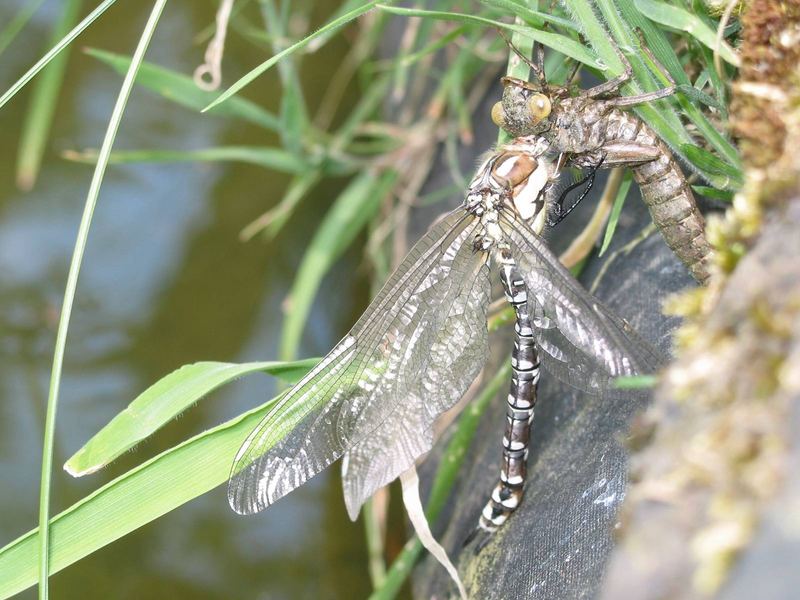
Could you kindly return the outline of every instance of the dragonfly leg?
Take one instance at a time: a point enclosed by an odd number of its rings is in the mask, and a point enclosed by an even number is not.
[[[604,96],[612,95],[617,93],[622,85],[631,79],[632,75],[632,68],[627,58],[619,49],[615,47],[615,51],[623,64],[624,70],[622,74],[605,82],[591,88],[581,91],[580,96],[591,98],[598,98]]]
[[[662,156],[662,151],[658,146],[625,140],[607,141],[602,147],[603,168],[626,167],[634,167],[657,159]],[[579,160],[571,160],[571,164],[586,168],[591,168],[598,163],[596,158],[585,155]]]
[[[619,49],[615,47],[616,52],[624,67],[624,71],[621,75],[589,89],[582,91],[579,95],[595,99],[616,94],[622,85],[632,78],[632,67],[627,58]],[[605,99],[604,103],[611,107],[620,107],[633,106],[664,98],[675,93],[676,89],[674,81],[668,73],[662,68],[664,74],[672,85],[655,91],[628,96],[613,97]],[[655,63],[657,67],[661,68],[660,64],[643,43],[642,48]]]
[[[547,84],[544,68],[544,50],[542,45],[537,42],[534,46],[536,50],[536,63],[530,60],[523,52],[518,49],[500,28],[497,31],[506,44],[517,56],[521,60],[532,70],[538,81],[540,87],[544,89]]]
[[[505,293],[516,314],[514,349],[512,355],[512,379],[506,407],[506,425],[504,434],[500,478],[481,514],[479,528],[490,533],[500,527],[517,507],[522,499],[531,426],[533,419],[537,385],[539,377],[539,360],[537,347],[533,334],[527,301],[527,289],[518,268],[510,254],[505,250],[501,256],[501,277]]]
[[[643,35],[639,29],[638,32],[641,48],[648,57],[666,78],[670,85],[661,89],[636,95],[615,97],[605,99],[604,103],[611,107],[620,107],[633,106],[664,98],[675,93],[676,89],[674,80],[655,57],[645,43]],[[592,98],[597,98],[618,92],[620,87],[632,77],[632,68],[627,58],[619,49],[615,48],[617,54],[624,66],[623,74],[604,83],[584,91],[580,94]]]
[[[642,29],[636,26],[635,31],[639,40],[640,48],[655,67],[656,72],[664,76],[670,85],[674,87],[676,85],[675,81],[669,72],[661,63],[652,52],[647,43]]]
[[[552,206],[551,212],[547,218],[547,225],[552,228],[556,226],[588,195],[594,183],[597,171],[604,162],[605,157],[602,157],[598,163],[591,167],[588,175],[580,180],[567,187],[561,194],[558,199]],[[573,190],[588,182],[586,187],[577,199],[569,206],[565,208],[564,203],[568,194]]]
[[[655,91],[629,96],[623,96],[604,100],[605,104],[612,107],[620,107],[633,106],[650,102],[667,97],[674,94],[676,90],[675,86],[669,86]]]

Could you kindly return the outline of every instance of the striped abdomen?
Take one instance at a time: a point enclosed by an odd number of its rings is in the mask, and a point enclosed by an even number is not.
[[[539,373],[539,359],[528,310],[526,286],[512,258],[504,253],[501,257],[501,277],[506,297],[514,309],[516,317],[514,347],[512,355],[512,379],[506,407],[506,424],[503,443],[500,479],[493,490],[491,497],[481,513],[479,527],[491,533],[501,526],[522,500],[531,427],[533,419]]]

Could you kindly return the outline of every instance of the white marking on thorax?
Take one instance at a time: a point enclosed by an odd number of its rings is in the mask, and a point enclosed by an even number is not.
[[[513,199],[515,209],[523,220],[527,221],[536,215],[537,209],[541,204],[537,202],[540,194],[549,181],[549,171],[547,165],[544,161],[540,161],[538,166],[520,189],[516,190]]]
[[[496,166],[494,173],[504,178],[506,178],[516,164],[519,159],[519,156],[512,156]]]

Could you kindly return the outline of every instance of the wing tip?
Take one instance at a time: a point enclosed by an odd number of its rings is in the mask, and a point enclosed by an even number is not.
[[[246,516],[258,513],[265,509],[270,503],[265,499],[260,498],[249,491],[247,481],[243,481],[235,474],[229,478],[227,493],[228,502],[231,509],[237,514]]]
[[[269,506],[269,503],[263,503],[260,499],[251,497],[247,494],[244,495],[237,490],[233,491],[229,488],[228,497],[229,506],[233,511],[239,515],[247,516],[259,513]]]

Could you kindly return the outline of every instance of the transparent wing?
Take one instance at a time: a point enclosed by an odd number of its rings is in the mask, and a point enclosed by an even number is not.
[[[482,258],[472,252],[471,241],[478,224],[474,217],[461,208],[439,221],[415,246],[351,330],[313,370],[289,391],[250,434],[236,456],[228,486],[229,503],[236,512],[247,514],[262,510],[324,469],[381,424],[404,399],[406,389],[418,371],[423,338],[419,332],[445,319],[453,298],[460,295],[468,269],[464,264],[466,256]]]
[[[444,320],[440,325],[422,331],[420,362],[410,369],[414,376],[409,379],[405,395],[397,405],[393,415],[348,451],[342,464],[342,478],[346,505],[350,519],[356,519],[361,506],[376,490],[392,481],[411,466],[417,458],[431,449],[433,442],[433,425],[436,418],[459,400],[480,371],[488,354],[486,315],[490,296],[489,271],[481,254],[475,254],[465,243],[463,261],[469,272],[463,280],[467,283],[453,299]]]
[[[500,223],[507,235],[513,256],[520,268],[528,288],[537,339],[543,351],[542,356],[546,369],[567,384],[592,392],[600,392],[608,388],[614,377],[655,372],[663,360],[658,351],[645,341],[624,321],[614,315],[578,283],[539,237],[524,224],[504,214]]]

